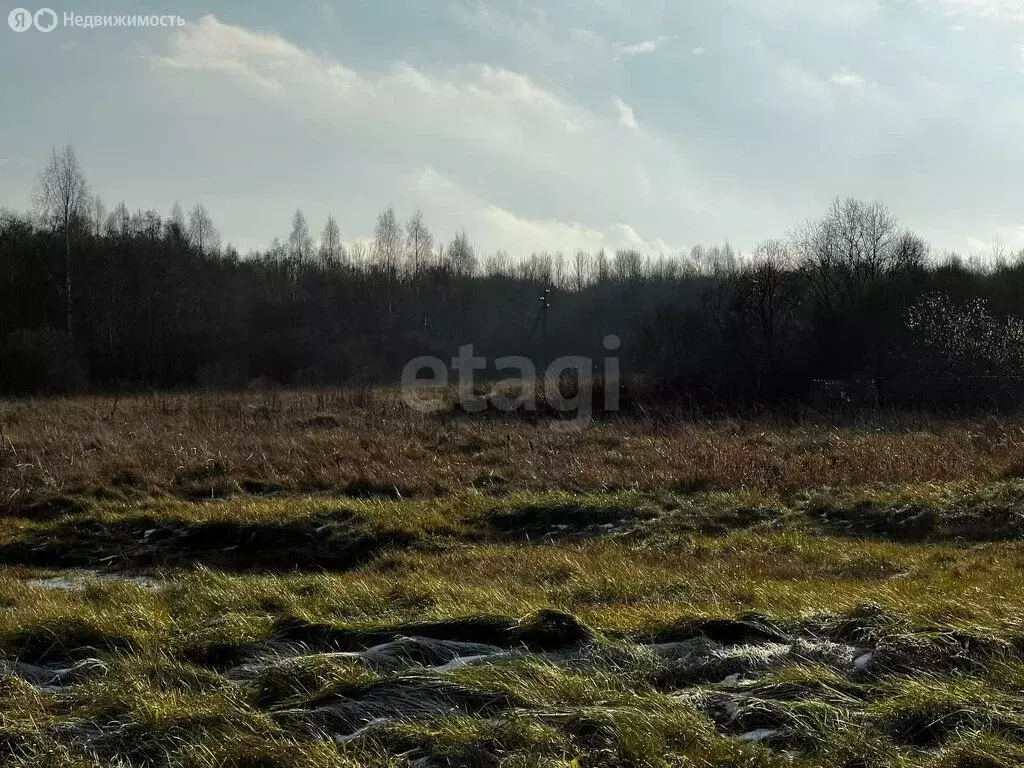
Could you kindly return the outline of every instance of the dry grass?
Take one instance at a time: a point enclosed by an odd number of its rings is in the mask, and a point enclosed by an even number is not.
[[[588,768],[708,766],[1006,767],[1024,764],[1024,480],[1024,420],[961,422],[899,415],[849,423],[697,422],[664,416],[606,421],[574,435],[538,422],[413,414],[391,392],[335,391],[21,401],[0,408],[0,766],[159,768]]]
[[[400,549],[347,572],[244,576],[212,571],[168,571],[159,590],[117,580],[88,580],[72,591],[24,584],[31,572],[6,569],[0,577],[0,659],[71,670],[82,659],[99,659],[51,689],[26,680],[30,673],[0,674],[0,764],[311,768],[315,766],[415,766],[419,768],[518,766],[745,766],[1015,766],[1024,754],[1024,581],[1018,542],[978,546],[855,541],[793,529],[753,529],[712,536],[655,530],[640,537],[605,535],[583,541],[519,544],[473,540],[472,518],[487,518],[491,502],[478,496],[447,515],[439,502],[363,502],[356,505],[374,525],[399,524],[427,535],[440,522],[452,538],[440,549]],[[321,500],[164,504],[152,513],[165,519],[262,521],[315,515]],[[504,655],[449,671],[434,666],[442,661],[385,650],[387,643],[410,637],[431,638],[435,648],[453,642],[509,648]],[[560,610],[564,627],[579,619],[590,630],[570,642],[535,634],[544,610]],[[615,508],[652,504],[651,498],[621,496]],[[710,659],[686,661],[690,649],[713,649]],[[745,734],[771,732],[764,744],[747,743]],[[868,652],[876,659],[862,669],[851,660]],[[21,524],[8,520],[4,536],[18,536]],[[765,631],[795,638],[765,642]],[[544,498],[519,498],[536,509]]]
[[[685,490],[741,488],[784,493],[821,486],[854,487],[868,485],[996,479],[1024,472],[1024,421],[1018,419],[969,423],[925,417],[883,416],[860,423],[838,424],[724,420],[702,423],[666,416],[599,423],[577,434],[555,431],[545,422],[414,414],[391,391],[335,391],[320,392],[175,395],[0,402],[0,504],[12,509],[63,495],[86,494],[133,498],[156,493],[189,498],[214,498],[244,493],[327,491],[359,496],[441,496],[470,486],[486,490]]]

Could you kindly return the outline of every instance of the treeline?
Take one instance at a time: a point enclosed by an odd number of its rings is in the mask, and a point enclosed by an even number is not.
[[[301,210],[294,213],[288,237],[244,256],[224,245],[206,208],[132,212],[121,202],[109,214],[88,187],[72,148],[54,152],[40,178],[32,215],[0,214],[0,391],[7,393],[246,387],[257,381],[289,385],[396,382],[406,361],[424,354],[450,359],[466,343],[486,358],[525,354],[541,365],[564,354],[604,357],[603,338],[612,333],[623,338],[623,369],[639,376],[665,395],[704,407],[770,404],[804,399],[814,379],[861,379],[881,381],[1016,376],[1024,357],[1024,253],[995,260],[985,267],[935,255],[881,204],[836,200],[823,217],[744,256],[727,247],[695,248],[685,255],[652,257],[638,252],[543,254],[517,259],[503,253],[479,254],[464,231],[447,244],[437,242],[420,212],[403,222],[391,208],[380,214],[371,241],[346,242],[332,216],[315,239]]]

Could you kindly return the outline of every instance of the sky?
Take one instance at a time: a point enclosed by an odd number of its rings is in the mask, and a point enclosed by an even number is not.
[[[293,212],[301,207],[316,234],[333,213],[346,240],[369,236],[380,209],[392,204],[403,219],[419,208],[442,241],[463,228],[481,251],[524,256],[531,252],[638,248],[656,255],[727,241],[746,252],[822,213],[836,196],[883,200],[902,221],[941,249],[975,254],[1024,247],[1024,0],[329,0],[131,3],[115,1],[49,6],[62,15],[174,14],[185,20],[183,28],[71,28],[15,33],[3,22],[19,3],[0,0],[0,207],[27,210],[36,177],[52,146],[73,142],[92,188],[110,209],[118,202],[167,214],[175,201],[206,204],[223,238],[244,252],[287,237]]]

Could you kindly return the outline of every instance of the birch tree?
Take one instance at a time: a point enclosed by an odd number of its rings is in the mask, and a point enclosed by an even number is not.
[[[66,329],[69,333],[73,330],[72,271],[72,231],[76,222],[82,217],[89,202],[88,186],[78,158],[71,144],[67,144],[60,150],[53,148],[50,159],[39,175],[34,196],[34,202],[38,210],[53,229],[63,234],[65,257],[65,317]]]

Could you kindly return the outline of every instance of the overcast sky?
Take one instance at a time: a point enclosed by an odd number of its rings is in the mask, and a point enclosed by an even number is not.
[[[404,218],[419,206],[442,239],[464,227],[479,248],[523,255],[531,251],[633,246],[657,252],[728,240],[745,251],[820,213],[836,195],[885,200],[901,219],[942,249],[985,252],[993,242],[1024,249],[1024,0],[375,0],[127,3],[114,1],[51,7],[80,14],[175,13],[189,22],[182,29],[67,29],[14,33],[4,22],[17,3],[1,1],[0,18],[0,206],[27,209],[35,176],[52,145],[72,140],[95,190],[111,208],[117,201],[167,214],[173,202],[206,204],[223,236],[244,251],[287,236],[293,211],[301,206],[316,233],[332,211],[348,240],[370,234],[378,210],[391,203]]]

